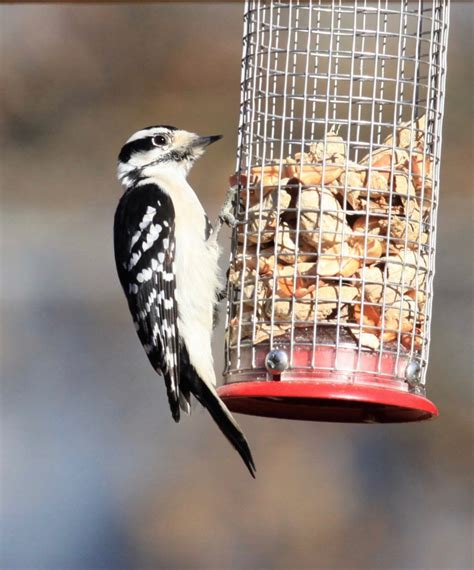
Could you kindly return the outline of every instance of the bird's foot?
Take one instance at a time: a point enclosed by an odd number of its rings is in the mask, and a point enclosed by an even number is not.
[[[225,224],[232,228],[235,227],[235,226],[237,222],[235,217],[230,211],[226,212],[221,212],[219,215],[219,219],[221,220],[222,224]]]
[[[233,228],[236,225],[237,221],[235,217],[232,212],[233,212],[234,199],[235,199],[237,192],[237,186],[231,186],[228,190],[225,198],[224,203],[219,213],[218,218],[221,224],[225,224]]]
[[[210,240],[217,243],[218,236],[223,225],[225,224],[233,228],[234,228],[237,222],[235,217],[232,212],[234,199],[237,193],[237,187],[233,186],[228,189],[224,202],[224,203],[218,215],[216,222],[214,226],[214,230],[211,235]]]

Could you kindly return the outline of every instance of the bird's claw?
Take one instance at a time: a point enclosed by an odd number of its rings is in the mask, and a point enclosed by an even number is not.
[[[235,217],[232,212],[234,199],[237,193],[237,187],[232,186],[228,189],[224,203],[218,217],[222,224],[224,223],[232,228],[234,228],[237,222]]]
[[[225,211],[221,211],[219,215],[219,218],[222,223],[227,225],[232,228],[236,227],[237,221],[234,215],[229,211],[223,212]]]

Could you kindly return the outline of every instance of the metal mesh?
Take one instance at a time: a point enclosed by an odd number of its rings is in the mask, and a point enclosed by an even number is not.
[[[439,177],[448,21],[447,0],[409,2],[405,0],[292,2],[249,0],[245,9],[237,174],[232,178],[240,193],[234,210],[238,222],[234,233],[229,279],[225,374],[229,382],[265,374],[264,356],[271,348],[283,346],[288,350],[290,371],[306,375],[344,371],[346,380],[353,374],[376,373],[380,379],[405,381],[409,364],[416,380],[416,390],[423,391],[428,356],[434,264],[435,230]],[[334,353],[333,359],[319,359],[318,347],[326,347]]]

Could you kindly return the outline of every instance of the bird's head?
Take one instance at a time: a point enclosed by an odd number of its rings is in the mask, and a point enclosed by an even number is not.
[[[169,126],[152,126],[141,130],[133,134],[126,142],[122,148],[118,157],[118,179],[126,185],[129,180],[143,176],[153,171],[158,172],[162,170],[174,171],[178,174],[186,176],[194,163],[204,152],[208,145],[222,138],[222,135],[202,136]]]

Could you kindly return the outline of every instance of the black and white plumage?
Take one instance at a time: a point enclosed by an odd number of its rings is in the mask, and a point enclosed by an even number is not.
[[[214,311],[221,285],[218,267],[219,247],[212,234],[212,227],[198,198],[185,179],[195,160],[201,156],[207,146],[222,137],[217,136],[203,137],[168,126],[147,127],[134,134],[121,149],[118,162],[118,177],[125,189],[115,214],[114,231],[115,258],[120,281],[126,296],[138,335],[154,369],[163,375],[173,419],[180,421],[180,410],[190,413],[190,398],[192,394],[207,409],[221,430],[239,453],[254,477],[255,468],[250,450],[244,435],[215,390],[216,381],[211,346]]]

